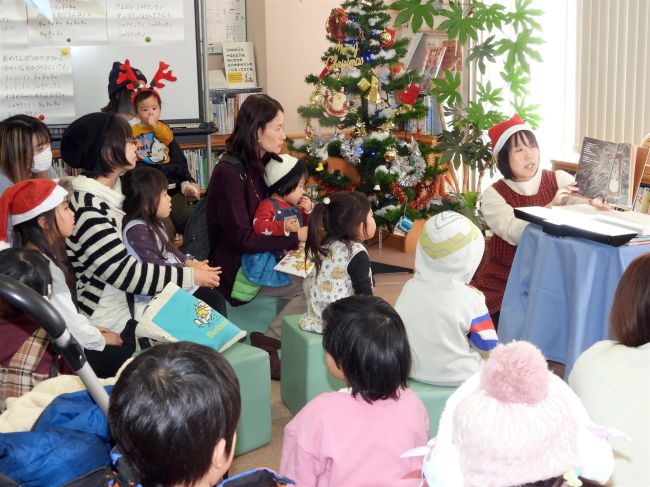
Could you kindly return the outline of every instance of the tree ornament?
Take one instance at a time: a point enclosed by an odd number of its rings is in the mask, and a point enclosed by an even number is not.
[[[389,119],[380,126],[380,130],[384,132],[390,132],[395,126],[395,125],[392,118],[390,119]]]
[[[361,78],[357,85],[361,91],[365,92],[366,91],[371,87],[370,82],[365,78]]]
[[[364,123],[360,118],[356,123],[354,128],[352,129],[351,136],[354,138],[360,138],[366,136],[367,134],[366,128]]]
[[[415,103],[420,92],[420,87],[416,84],[412,83],[407,86],[406,90],[400,93],[399,98],[401,102],[409,105],[413,105]]]
[[[395,42],[395,35],[396,33],[394,29],[388,28],[380,34],[380,43],[383,48],[388,48],[393,46]]]
[[[313,128],[311,124],[311,119],[307,119],[305,128],[304,133],[305,131],[305,142],[309,144],[312,142],[313,138]]]
[[[324,170],[324,166],[322,162],[323,161],[319,161],[319,162],[316,168],[315,167],[315,171],[320,172],[322,172]]]
[[[331,11],[326,24],[326,30],[328,34],[329,34],[339,42],[343,42],[346,36],[344,27],[348,21],[348,13],[342,8],[336,8]]]
[[[395,149],[391,148],[390,148],[385,151],[384,155],[384,159],[386,162],[390,162],[394,161],[397,156],[397,153]]]
[[[319,89],[315,89],[310,96],[309,101],[309,106],[312,107],[317,108],[322,106],[323,104],[323,99],[324,101],[323,95],[320,91]]]
[[[400,73],[403,67],[401,63],[397,63],[399,64],[394,65],[392,69],[393,73],[396,74]]]
[[[326,106],[326,112],[330,115],[340,118],[345,117],[346,111],[349,105],[345,94],[343,90],[334,93],[327,97]]]
[[[380,84],[379,80],[374,74],[371,78],[370,86],[370,90],[368,96],[368,101],[371,103],[378,103],[380,100],[380,96],[379,92]]]

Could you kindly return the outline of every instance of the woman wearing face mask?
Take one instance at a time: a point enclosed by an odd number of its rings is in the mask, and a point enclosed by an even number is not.
[[[39,120],[31,116],[20,114],[8,118],[0,123],[0,195],[9,187],[19,182],[33,178],[56,178],[56,173],[52,168],[51,134],[47,126]]]

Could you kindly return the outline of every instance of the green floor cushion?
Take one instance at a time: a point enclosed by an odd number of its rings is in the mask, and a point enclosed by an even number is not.
[[[235,307],[229,304],[227,306],[228,319],[242,329],[247,331],[246,343],[250,344],[250,340],[249,336],[251,332],[259,332],[264,333],[267,329],[268,325],[287,302],[271,296],[258,296],[250,302],[244,305]]]

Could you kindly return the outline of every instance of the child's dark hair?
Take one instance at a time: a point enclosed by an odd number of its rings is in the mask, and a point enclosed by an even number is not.
[[[76,296],[75,280],[68,267],[68,260],[66,252],[65,242],[59,230],[56,218],[56,207],[41,214],[34,218],[25,222],[13,226],[14,239],[13,246],[17,247],[25,248],[31,245],[35,247],[43,254],[49,258],[63,272],[67,285],[71,292],[72,296]],[[44,217],[45,229],[40,226],[38,221],[41,216]],[[52,235],[51,239],[47,238],[46,232]]]
[[[327,250],[323,248],[328,243],[339,240],[345,243],[350,247],[351,243],[361,240],[357,232],[359,224],[363,224],[363,230],[367,231],[367,217],[371,209],[367,196],[359,192],[339,192],[325,199],[314,207],[308,229],[308,236],[305,247],[307,257],[313,261],[318,273],[323,259],[327,254]]]
[[[363,295],[356,295],[337,300],[326,307],[322,315],[324,325],[323,346],[325,350],[343,372],[354,396],[358,394],[367,402],[398,397],[399,389],[406,387],[406,381],[411,368],[412,358],[405,327],[398,313],[385,301],[379,297]]]
[[[234,436],[241,410],[239,383],[229,363],[214,349],[191,342],[175,342],[152,347],[135,358],[124,370],[111,393],[108,416],[111,433],[119,448],[138,473],[142,486],[194,485],[210,470],[215,446],[223,438],[226,444],[225,452],[228,456],[234,446]]]
[[[134,107],[131,98],[131,92],[124,86],[115,91],[113,95],[109,98],[109,102],[105,106],[101,108],[100,112],[111,112],[117,114],[123,114],[131,117],[136,115]]]
[[[531,147],[540,147],[533,132],[528,130],[522,130],[512,135],[505,143],[497,155],[497,167],[505,179],[512,179],[513,175],[509,161],[509,153],[510,149],[516,142]]]
[[[139,103],[144,101],[152,97],[155,97],[161,107],[162,104],[160,96],[154,92],[150,90],[146,90],[140,92],[136,94],[132,101],[134,110],[137,112],[137,108]]]
[[[0,251],[0,274],[14,279],[32,289],[43,296],[48,296],[52,280],[47,259],[38,251],[30,248],[18,248],[14,247]]]
[[[161,243],[159,250],[161,259],[166,251],[172,252],[174,248],[156,215],[162,191],[166,191],[168,187],[168,181],[162,172],[154,168],[146,166],[138,166],[123,177],[124,186],[123,190],[125,198],[121,209],[125,212],[124,227],[130,221],[138,219],[143,220],[155,239]]]
[[[645,254],[633,260],[626,269],[617,285],[609,316],[609,326],[612,337],[621,344],[628,347],[640,347],[650,342],[650,254]]]
[[[279,102],[265,94],[253,94],[246,98],[239,109],[233,132],[226,140],[227,152],[242,160],[245,166],[250,166],[256,173],[264,174],[264,166],[259,152],[258,133],[259,129],[265,130],[267,124],[275,118],[279,113],[284,111]]]
[[[0,169],[14,184],[33,177],[31,170],[33,163],[33,141],[36,140],[38,145],[49,143],[51,139],[51,133],[48,127],[39,119],[23,114],[19,114],[9,117],[0,123]],[[36,175],[36,177],[47,177],[47,171],[42,176]]]
[[[117,169],[132,166],[126,156],[125,148],[128,140],[132,139],[133,135],[130,125],[122,116],[112,113],[107,125],[100,153],[100,157],[94,168],[85,170],[83,174],[91,178],[96,178],[100,176],[107,176],[112,173]]]
[[[270,195],[277,194],[283,197],[295,190],[301,181],[306,181],[308,174],[307,168],[302,160],[298,159],[293,168],[284,176],[267,189]]]

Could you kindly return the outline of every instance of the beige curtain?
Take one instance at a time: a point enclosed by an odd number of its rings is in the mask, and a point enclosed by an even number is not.
[[[611,141],[640,144],[643,138],[650,130],[650,20],[650,0],[577,0],[577,32],[576,119],[575,148],[579,151],[584,135]]]

